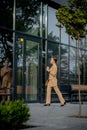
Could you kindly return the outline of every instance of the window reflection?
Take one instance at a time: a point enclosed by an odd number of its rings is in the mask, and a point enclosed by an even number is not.
[[[61,45],[61,52],[60,65],[60,83],[64,84],[68,84],[69,80],[69,74],[68,76],[69,70],[69,61],[68,57],[69,55],[68,51],[68,47],[63,45]]]
[[[40,35],[40,8],[38,8],[37,13],[37,15],[36,16],[32,18],[34,22],[30,28],[27,32],[29,34],[35,35],[38,36]]]
[[[30,34],[38,36],[40,33],[40,2],[39,1],[37,2],[30,0],[32,1],[25,1],[24,4],[21,5],[21,8],[18,1],[17,0],[16,12],[16,30],[17,30],[24,32],[28,32],[26,33]]]
[[[56,11],[57,10],[50,7],[48,7],[48,39],[56,41],[59,41],[59,30],[57,26],[56,27],[57,22],[56,15],[55,16]]]
[[[69,73],[70,83],[72,84],[76,84],[77,82],[77,53],[76,48],[74,48],[70,47],[70,53],[69,66],[70,64],[69,69]]]
[[[68,33],[67,35],[66,30],[64,26],[62,29],[61,27],[61,43],[68,44]]]
[[[77,42],[76,41],[75,39],[70,38],[70,45],[76,47]]]

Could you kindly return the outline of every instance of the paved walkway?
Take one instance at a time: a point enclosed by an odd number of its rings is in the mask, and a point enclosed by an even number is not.
[[[79,105],[77,104],[73,104],[67,103],[64,107],[60,107],[60,104],[59,103],[55,103],[51,104],[50,108],[49,106],[43,106],[43,104],[39,104],[35,103],[36,104],[29,104],[31,116],[30,120],[26,123],[29,125],[33,125],[38,127],[30,128],[26,129],[26,130],[30,129],[28,130],[87,130],[87,118],[76,118],[70,117],[68,116],[78,115]],[[85,103],[86,104],[82,104],[82,114],[83,116],[87,116],[87,104]]]

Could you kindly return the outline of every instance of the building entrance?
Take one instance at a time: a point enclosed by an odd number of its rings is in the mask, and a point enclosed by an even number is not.
[[[15,49],[16,53],[16,57],[15,55],[16,59],[15,64],[16,69],[15,78],[16,78],[15,81],[16,81],[15,86],[15,98],[18,99],[23,99],[27,102],[37,102],[39,99],[40,92],[41,80],[41,74],[40,76],[41,70],[40,64],[41,62],[41,56],[40,54],[41,50],[40,52],[41,40],[39,39],[37,40],[28,36],[27,38],[27,36],[23,37],[21,36],[17,36],[16,41],[16,47]]]
[[[45,100],[46,94],[45,96],[46,90],[45,83],[48,77],[48,73],[44,70],[46,70],[46,66],[50,66],[50,58],[53,56],[59,59],[59,44],[50,43],[43,40],[38,37],[36,37],[29,35],[27,36],[23,34],[24,35],[18,35],[16,39],[16,49],[15,47],[16,54],[16,58],[15,65],[16,69],[15,78],[16,83],[15,84],[15,91],[16,95],[15,98],[18,99],[22,98],[27,102],[45,102]],[[53,101],[57,99],[56,98],[53,92],[52,100],[53,98]]]

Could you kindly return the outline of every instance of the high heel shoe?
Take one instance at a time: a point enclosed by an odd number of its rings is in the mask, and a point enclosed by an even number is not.
[[[65,105],[66,105],[66,100],[63,105],[62,103],[61,106],[61,107]]]
[[[65,100],[64,105],[66,105],[66,101]]]
[[[44,106],[50,106],[50,104],[44,104]]]
[[[59,105],[62,107],[65,105],[63,104]]]

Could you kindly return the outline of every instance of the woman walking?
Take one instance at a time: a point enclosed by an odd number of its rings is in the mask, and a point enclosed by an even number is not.
[[[57,76],[56,78],[57,74],[57,59],[55,58],[51,58],[50,63],[52,65],[49,69],[49,67],[46,68],[46,70],[49,74],[49,77],[47,81],[46,80],[47,91],[46,98],[46,102],[44,106],[50,106],[51,100],[51,92],[52,88],[53,88],[58,96],[59,100],[61,104],[61,106],[64,106],[66,103],[58,87],[57,82]]]

